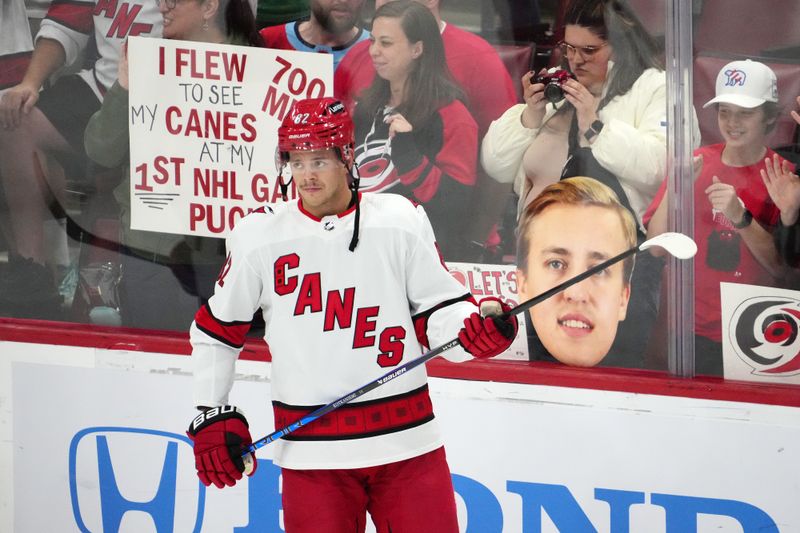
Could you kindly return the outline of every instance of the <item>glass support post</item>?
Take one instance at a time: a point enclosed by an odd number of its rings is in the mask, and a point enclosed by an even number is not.
[[[667,146],[668,206],[668,230],[678,232],[694,236],[693,205],[693,172],[692,168],[693,132],[692,0],[667,0],[667,22],[665,30],[666,48],[665,53],[667,85],[667,111],[668,137]],[[669,260],[667,285],[668,323],[668,358],[669,370],[672,375],[689,378],[694,376],[694,261],[678,261],[670,256]]]

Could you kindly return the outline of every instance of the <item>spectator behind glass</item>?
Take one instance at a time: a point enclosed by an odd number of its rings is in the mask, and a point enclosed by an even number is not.
[[[772,160],[765,158],[765,169],[761,169],[761,175],[770,196],[780,211],[780,220],[775,232],[775,242],[781,255],[790,266],[797,268],[800,264],[800,175],[792,172],[790,162],[781,159],[774,155]],[[800,113],[792,109],[791,115],[800,127]],[[795,99],[800,106],[800,95]]]
[[[20,83],[31,60],[33,45],[31,33],[28,26],[24,0],[11,0],[0,3],[0,35],[4,35],[0,42],[0,96],[3,91]],[[10,231],[10,223],[4,198],[2,187],[0,187],[0,242],[4,243],[12,240],[12,235]],[[4,270],[0,270],[0,278],[5,276]],[[4,283],[0,280],[0,287]]]
[[[428,8],[435,17],[439,27],[444,47],[446,65],[464,93],[466,105],[478,125],[478,139],[482,138],[491,123],[517,101],[512,80],[495,49],[482,38],[443,20],[440,13],[441,0],[416,0]],[[468,222],[474,225],[466,230],[470,240],[483,244],[492,225],[496,222],[507,199],[508,185],[500,185],[485,174],[482,169],[478,168],[478,185],[471,199],[473,215]],[[334,94],[352,107],[354,101],[375,79],[375,71],[370,56],[369,43],[365,42],[354,46],[342,61],[334,76]],[[385,4],[388,0],[376,0],[377,10]]]
[[[720,282],[772,286],[780,284],[784,271],[770,232],[780,218],[779,210],[771,200],[761,176],[766,158],[781,166],[786,161],[766,146],[767,135],[774,128],[779,111],[776,76],[770,68],[756,61],[747,60],[728,63],[719,72],[716,81],[716,96],[703,107],[714,106],[723,143],[703,147],[695,151],[696,178],[694,185],[694,237],[699,250],[695,258],[695,371],[699,374],[721,375],[723,371]],[[654,236],[667,230],[667,202],[663,200],[666,188],[665,179],[650,210],[654,212],[648,224],[648,236]]]
[[[126,168],[122,182],[113,192],[121,208],[121,240],[123,248],[120,294],[123,326],[182,330],[188,327],[198,306],[210,296],[214,279],[224,259],[224,242],[220,239],[191,237],[130,229],[130,188],[129,173]],[[253,12],[247,0],[160,0],[159,7],[163,17],[165,38],[193,41],[258,46],[263,45],[255,27]],[[129,102],[127,47],[120,63],[117,81],[108,92],[100,109],[90,119],[84,138],[87,153],[92,160],[105,167],[115,167],[129,160],[128,100]]]
[[[12,239],[8,270],[0,288],[0,297],[17,317],[61,318],[61,301],[52,274],[45,265],[44,224],[53,220],[49,207],[54,201],[64,205],[65,176],[60,171],[41,176],[35,152],[80,164],[85,156],[83,145],[84,129],[90,117],[100,106],[104,94],[112,84],[116,75],[121,44],[128,35],[161,35],[161,19],[152,0],[131,0],[126,3],[105,3],[97,5],[94,0],[77,0],[68,2],[54,2],[37,33],[32,59],[21,82],[5,92],[0,100],[0,175],[10,214]],[[97,57],[92,66],[76,74],[63,76],[40,92],[46,81],[63,66],[71,65],[90,41],[94,41]]]
[[[31,58],[33,45],[25,8],[24,0],[5,0],[0,6],[0,34],[4,35],[0,43],[0,91],[19,84],[22,80]]]
[[[534,297],[635,246],[637,238],[636,224],[629,210],[622,206],[612,190],[594,179],[583,177],[572,177],[550,185],[528,205],[522,216],[519,229],[517,277],[521,302]],[[619,322],[625,319],[631,290],[630,282],[635,260],[632,256],[604,271],[570,287],[529,310],[530,319],[548,353],[562,363],[577,366],[596,366],[607,355],[616,337]]]
[[[445,62],[442,40],[435,18],[427,8],[410,0],[400,0],[385,4],[377,10],[373,21],[370,54],[377,76],[358,101],[354,112],[356,156],[362,191],[399,193],[424,206],[438,239],[438,243],[446,260],[458,260],[466,249],[464,227],[469,212],[468,205],[476,179],[477,149],[477,126],[461,100],[462,92],[452,78]]]
[[[536,73],[530,72],[522,77],[524,103],[512,107],[491,126],[482,146],[482,158],[485,169],[498,181],[513,182],[520,199],[519,212],[546,186],[562,177],[562,170],[573,171],[574,167],[564,169],[568,155],[582,159],[584,166],[598,166],[618,181],[631,207],[638,222],[666,172],[666,78],[654,41],[624,1],[617,0],[572,0],[565,14],[564,40],[560,45],[566,64],[562,65],[576,77],[563,84],[564,99],[557,103],[547,102],[544,83],[533,83]],[[594,159],[597,164],[591,165],[586,159]]]
[[[269,26],[284,24],[288,22],[309,18],[309,9],[308,0],[257,0],[256,24],[259,29]]]
[[[291,22],[281,25],[264,28],[260,32],[266,47],[277,49],[332,54],[335,71],[341,60],[356,43],[368,39],[370,33],[361,27],[361,14],[365,0],[310,0],[310,16],[308,20]]]

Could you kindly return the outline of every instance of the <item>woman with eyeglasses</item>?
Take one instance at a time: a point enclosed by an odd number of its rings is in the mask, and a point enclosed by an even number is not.
[[[462,101],[462,91],[453,80],[447,67],[441,35],[435,18],[427,7],[415,1],[399,0],[384,4],[375,12],[369,52],[377,75],[356,103],[354,114],[356,148],[355,153],[362,191],[398,193],[424,206],[438,239],[443,256],[449,260],[457,260],[469,251],[464,231],[477,171],[477,125]]]
[[[124,247],[120,293],[123,326],[183,330],[188,327],[198,306],[198,300],[209,297],[215,275],[224,259],[221,240],[130,230],[130,193],[129,172],[125,167],[122,182],[113,190],[120,207],[121,241]],[[254,16],[248,0],[154,0],[163,16],[163,38],[214,43],[221,43],[261,47],[262,42],[255,25]],[[107,93],[102,106],[90,119],[84,138],[86,150],[90,158],[101,166],[112,168],[127,163],[129,157],[128,114],[128,59],[125,45],[118,69],[118,79]]]
[[[645,238],[641,226],[642,216],[666,172],[666,79],[656,43],[623,0],[572,0],[566,10],[563,42],[559,46],[564,72],[545,71],[523,75],[524,103],[512,107],[491,126],[482,144],[482,163],[489,175],[502,182],[512,182],[519,197],[518,214],[548,185],[561,179],[574,176],[592,177],[610,187],[639,224],[639,240]],[[658,295],[662,263],[660,259],[647,256],[638,261],[632,277],[628,319],[620,325],[614,345],[603,365],[641,367],[644,353],[658,309]],[[547,354],[534,332],[530,344],[532,357],[548,359]]]
[[[520,198],[518,213],[546,186],[560,178],[568,157],[582,148],[588,149],[598,165],[616,177],[638,222],[666,172],[666,79],[656,43],[623,0],[572,0],[565,14],[564,40],[558,45],[562,56],[562,67],[572,75],[558,85],[561,91],[538,80],[541,76],[553,78],[547,71],[526,73],[522,79],[525,103],[512,107],[492,125],[482,144],[482,163],[489,174],[499,181],[512,182]],[[548,100],[546,96],[563,91],[563,99],[556,100],[557,95]]]

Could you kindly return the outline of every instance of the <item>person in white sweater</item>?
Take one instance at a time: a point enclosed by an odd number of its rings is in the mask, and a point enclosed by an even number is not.
[[[554,103],[545,98],[545,84],[535,82],[538,73],[528,72],[522,79],[525,103],[513,106],[492,124],[482,143],[482,163],[487,172],[497,181],[514,184],[514,189],[520,198],[518,213],[545,187],[559,179],[569,156],[579,148],[586,148],[601,167],[616,177],[638,222],[666,173],[666,78],[654,41],[625,3],[617,0],[574,0],[566,12],[564,38],[560,45],[565,67],[575,76],[562,85],[564,99]]]

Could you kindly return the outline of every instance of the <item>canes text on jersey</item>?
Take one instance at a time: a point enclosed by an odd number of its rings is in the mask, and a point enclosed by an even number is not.
[[[300,280],[297,275],[289,275],[288,271],[298,268],[300,264],[300,256],[294,253],[280,256],[274,263],[274,292],[281,297],[296,294],[294,315],[299,316],[308,313],[324,313],[323,332],[333,331],[336,326],[340,329],[347,329],[353,326],[353,350],[375,346],[376,340],[375,329],[380,306],[354,307],[356,289],[351,286],[342,291],[330,290],[323,297],[321,285],[321,272],[305,273]],[[407,334],[403,326],[390,326],[383,329],[377,337],[379,352],[377,363],[382,367],[389,367],[397,365],[402,361],[404,349],[403,340]]]

